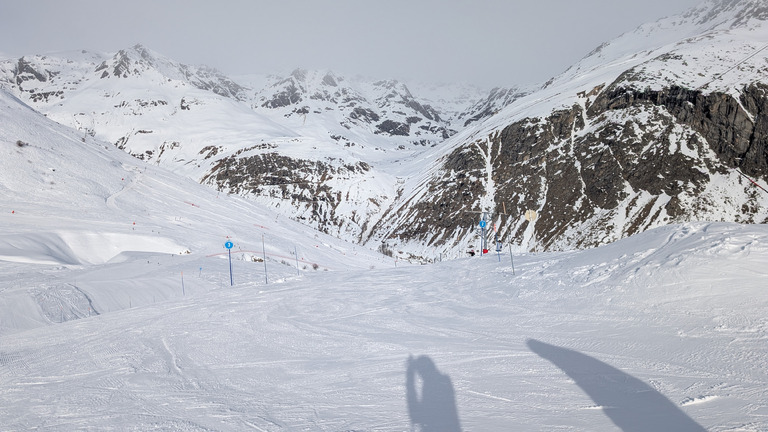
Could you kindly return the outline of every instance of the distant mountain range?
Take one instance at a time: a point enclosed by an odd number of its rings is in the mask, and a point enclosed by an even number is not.
[[[287,76],[228,77],[210,68],[182,65],[140,45],[108,55],[86,52],[28,56],[0,62],[0,85],[40,113],[83,134],[111,143],[132,155],[228,193],[241,194],[316,229],[388,253],[428,260],[441,255],[458,256],[498,241],[526,249],[565,249],[597,246],[662,224],[705,219],[764,224],[768,219],[768,195],[749,180],[765,186],[768,175],[768,7],[762,0],[707,1],[683,14],[647,24],[599,47],[579,62],[538,89],[494,89],[487,93],[466,85],[430,87],[385,80],[350,79],[327,71],[297,70]],[[536,217],[525,218],[526,210],[536,211]]]

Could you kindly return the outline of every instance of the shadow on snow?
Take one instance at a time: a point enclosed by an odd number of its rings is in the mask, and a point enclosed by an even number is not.
[[[461,430],[456,404],[454,389],[449,376],[439,372],[434,363],[428,356],[420,356],[416,358],[410,356],[407,363],[406,380],[406,394],[411,425],[420,425],[420,432],[460,432]],[[421,381],[421,388],[418,389],[417,381]]]
[[[704,432],[705,429],[689,417],[673,403],[660,393],[638,379],[596,359],[575,351],[547,344],[530,338],[526,343],[534,353],[551,362],[564,372],[597,404],[616,426],[625,432],[658,431],[693,432]]]

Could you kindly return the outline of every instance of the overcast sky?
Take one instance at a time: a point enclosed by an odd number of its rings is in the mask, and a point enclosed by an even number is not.
[[[644,23],[679,13],[698,4],[701,0],[265,0],[0,0],[0,54],[11,57],[83,49],[112,53],[139,43],[172,59],[187,64],[212,66],[229,75],[286,72],[298,67],[333,70],[341,74],[433,82],[465,82],[487,87],[541,82],[561,72],[600,44]]]

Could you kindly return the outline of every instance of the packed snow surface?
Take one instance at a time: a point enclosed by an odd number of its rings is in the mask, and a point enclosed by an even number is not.
[[[658,229],[594,250],[539,254],[493,254],[418,267],[367,258],[373,268],[361,268],[359,255],[324,254],[327,272],[268,255],[267,267],[239,252],[233,266],[235,284],[231,285],[227,254],[172,254],[146,250],[174,245],[135,237],[136,244],[117,236],[104,236],[106,244],[144,250],[102,263],[113,252],[88,255],[95,264],[43,265],[43,244],[94,242],[99,227],[78,236],[15,233],[15,256],[0,267],[0,420],[5,430],[206,430],[317,431],[500,430],[647,431],[759,431],[768,428],[767,299],[768,227],[727,224],[689,224]]]

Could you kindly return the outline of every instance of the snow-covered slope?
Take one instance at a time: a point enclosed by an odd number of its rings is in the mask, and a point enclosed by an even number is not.
[[[139,45],[112,55],[83,52],[28,57],[0,62],[0,74],[10,91],[52,119],[88,135],[107,140],[132,155],[227,192],[245,195],[285,215],[342,238],[359,241],[396,196],[398,179],[411,174],[400,170],[401,160],[416,157],[454,133],[452,122],[464,103],[468,106],[479,92],[468,87],[454,87],[457,97],[438,100],[450,108],[443,112],[416,98],[402,82],[349,80],[327,71],[296,70],[287,77],[242,77],[242,85],[210,69],[180,64]]]
[[[130,297],[134,305],[145,303],[154,297],[163,298],[179,295],[178,271],[200,269],[199,276],[212,267],[226,267],[224,243],[229,239],[233,240],[236,261],[244,264],[262,260],[265,253],[276,279],[306,271],[376,266],[384,262],[384,257],[321,234],[253,203],[222,194],[188,179],[142,162],[104,142],[89,136],[83,137],[73,130],[47,119],[4,91],[0,91],[0,189],[3,209],[0,213],[0,259],[7,271],[2,301],[8,308],[3,315],[2,329],[14,328],[17,321],[42,322],[47,315],[78,316],[88,313],[89,304],[98,310],[126,308]],[[64,303],[55,308],[15,308],[16,301],[29,305],[33,299],[30,295],[46,278],[25,275],[29,263],[73,271],[68,278],[57,281],[50,291],[54,304],[65,300],[55,296],[72,295],[80,299],[76,305]],[[90,276],[90,265],[120,265],[146,264],[133,268],[138,276],[132,280],[114,281],[106,286],[99,282],[101,276]],[[110,272],[101,268],[95,273]]]
[[[581,251],[529,254],[507,247],[503,253],[413,266],[322,234],[249,200],[219,192],[120,151],[110,143],[56,123],[0,89],[0,424],[4,430],[128,430],[241,431],[441,430],[608,431],[621,430],[760,431],[768,429],[768,362],[764,354],[768,333],[767,226],[720,223],[685,223],[651,230],[602,247]],[[224,243],[233,241],[232,266]]]

